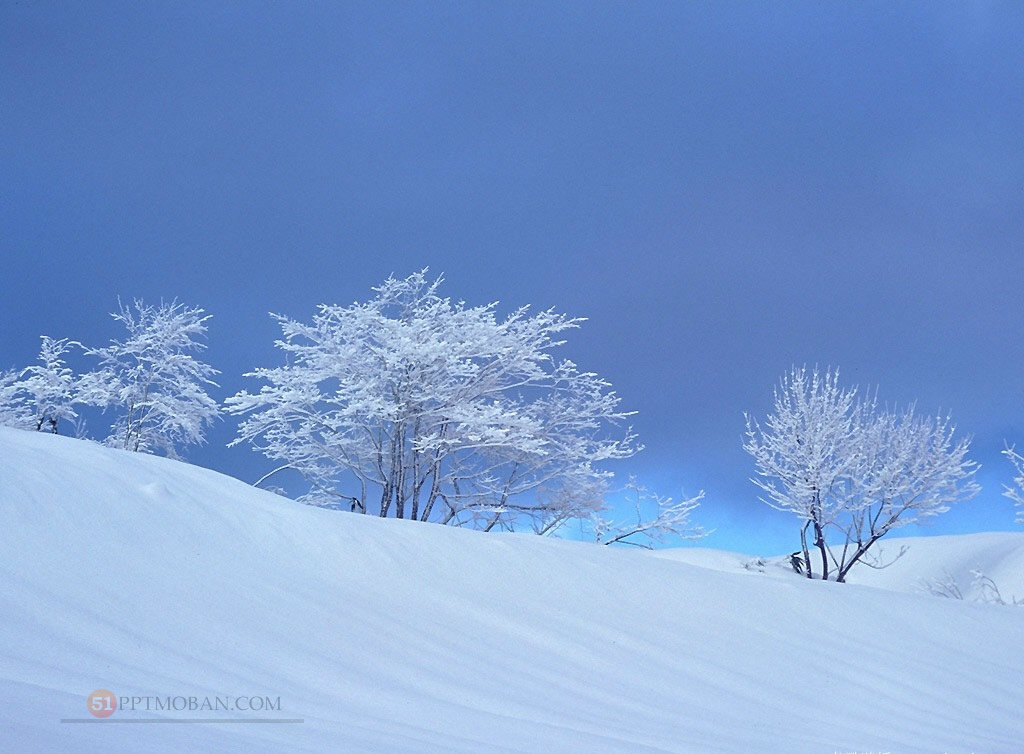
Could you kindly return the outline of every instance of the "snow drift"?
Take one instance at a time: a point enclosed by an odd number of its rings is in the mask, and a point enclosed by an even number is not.
[[[877,589],[702,568],[641,552],[515,535],[504,536],[307,508],[205,469],[74,440],[0,428],[0,502],[4,508],[0,552],[0,748],[6,751],[686,752],[1019,751],[1023,740],[1024,610]],[[74,724],[61,719],[91,719],[85,699],[97,688],[123,697],[259,695],[280,699],[280,710],[258,713],[117,711],[105,720],[211,718],[302,719],[301,723]]]
[[[977,575],[981,574],[997,587],[1005,602],[1024,601],[1024,532],[987,532],[974,534],[900,538],[888,536],[873,548],[871,560],[876,560],[881,568],[861,565],[850,573],[849,583],[915,594],[929,594],[957,599],[946,587],[957,586],[960,599],[967,601],[993,601],[995,594],[979,585]],[[790,579],[794,577],[788,556],[761,558],[749,555],[707,548],[690,547],[658,550],[651,554],[656,557],[725,572],[759,570],[768,577]]]

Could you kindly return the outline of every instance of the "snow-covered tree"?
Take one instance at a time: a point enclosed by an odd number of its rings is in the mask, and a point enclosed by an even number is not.
[[[1011,499],[1019,508],[1016,523],[1024,523],[1024,457],[1012,447],[1005,447],[1003,453],[1013,465],[1016,474],[1013,480],[1012,486],[1008,485],[1004,485],[1004,492],[1005,496]]]
[[[653,543],[662,543],[670,536],[686,539],[696,539],[706,536],[707,532],[701,527],[690,523],[690,515],[699,505],[704,496],[703,490],[695,496],[678,500],[654,493],[632,476],[625,487],[631,497],[635,518],[627,521],[616,521],[606,518],[599,513],[592,518],[596,541],[608,545],[621,543],[653,549]]]
[[[891,530],[945,513],[952,504],[972,498],[981,490],[974,478],[978,465],[968,458],[969,438],[955,439],[956,429],[949,417],[917,416],[912,407],[904,411],[883,411],[876,415],[864,413],[862,429],[864,439],[850,486],[853,493],[845,518],[835,523],[844,540],[843,546],[834,557],[839,581],[843,581],[851,568],[860,561],[874,544]]]
[[[824,578],[828,578],[829,569],[825,532],[847,506],[847,483],[856,458],[855,448],[859,427],[856,390],[840,388],[838,371],[821,374],[817,370],[793,369],[774,391],[774,412],[767,416],[763,425],[748,414],[744,449],[754,457],[757,475],[752,481],[767,495],[762,500],[775,509],[796,514],[802,521],[800,541],[807,577],[812,578],[808,533],[814,537],[811,544],[819,550]]]
[[[753,480],[767,496],[761,499],[773,508],[795,514],[802,521],[801,544],[808,578],[815,577],[807,540],[809,530],[819,555],[821,578],[844,581],[850,569],[867,555],[876,542],[892,530],[948,511],[949,505],[973,497],[980,489],[973,479],[978,466],[967,458],[969,439],[954,440],[955,429],[948,418],[919,417],[912,408],[905,411],[880,410],[874,398],[857,399],[857,390],[839,387],[838,372],[801,369],[793,369],[775,390],[774,411],[761,423],[748,416],[744,449],[754,457],[757,477]]]
[[[73,373],[64,360],[65,355],[76,343],[67,339],[56,340],[48,336],[43,336],[37,365],[27,367],[22,373],[21,388],[27,409],[31,414],[34,426],[37,431],[47,430],[57,435],[61,419],[73,423],[78,417],[73,405],[78,402],[76,396],[76,381]]]
[[[18,372],[14,370],[0,371],[0,425],[22,429],[30,429],[32,425],[32,417],[25,403],[22,384],[19,380]]]
[[[241,392],[226,401],[231,412],[246,415],[234,444],[247,442],[279,465],[269,475],[288,468],[300,472],[311,486],[304,501],[390,516],[489,529],[528,525],[541,532],[554,530],[567,517],[586,517],[604,506],[604,483],[611,474],[602,463],[630,456],[639,449],[631,430],[620,426],[630,414],[619,409],[620,400],[604,380],[566,360],[556,361],[551,352],[563,343],[559,336],[582,322],[550,310],[531,314],[525,306],[500,319],[495,304],[471,307],[438,295],[441,278],[429,282],[425,270],[403,279],[388,278],[367,303],[320,306],[310,325],[276,315],[284,336],[276,344],[288,356],[285,366],[257,369],[247,375],[267,382],[258,393]]]
[[[81,379],[79,400],[83,403],[115,409],[116,418],[105,444],[129,450],[152,453],[159,451],[177,458],[180,447],[203,442],[205,429],[218,415],[218,403],[206,393],[206,386],[216,386],[212,379],[218,372],[192,354],[205,349],[206,322],[210,317],[200,308],[190,308],[176,302],[154,306],[135,300],[134,307],[122,306],[111,316],[126,327],[128,336],[105,347],[86,349],[86,354],[100,358],[99,369],[86,375]]]

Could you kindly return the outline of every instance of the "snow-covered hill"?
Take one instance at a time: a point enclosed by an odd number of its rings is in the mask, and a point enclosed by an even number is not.
[[[994,601],[998,596],[976,578],[978,574],[987,577],[988,583],[996,587],[1004,602],[1024,601],[1024,532],[989,532],[951,536],[888,538],[880,541],[872,552],[872,559],[883,568],[860,566],[851,571],[849,583],[914,594],[929,594],[970,601]],[[755,556],[698,547],[663,549],[652,553],[656,557],[725,572],[747,572],[761,569]],[[763,575],[786,579],[799,578],[791,570],[786,555],[764,558]],[[817,566],[816,551],[811,560]]]
[[[501,536],[306,508],[205,469],[62,438],[0,428],[0,697],[0,751],[688,752],[1019,752],[1024,738],[1024,610],[915,594],[703,568],[638,551],[512,535]],[[115,711],[104,724],[62,723],[62,719],[89,719],[87,695],[104,688],[118,697],[280,697],[280,710],[259,712]],[[115,724],[147,717],[168,719],[256,717],[304,720],[292,723]]]

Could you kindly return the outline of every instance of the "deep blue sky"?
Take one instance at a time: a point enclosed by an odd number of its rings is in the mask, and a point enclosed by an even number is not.
[[[624,467],[666,492],[708,490],[700,520],[719,529],[706,544],[768,553],[785,550],[794,542],[795,523],[756,502],[749,460],[740,448],[744,410],[763,414],[778,376],[793,363],[840,365],[848,381],[877,385],[884,399],[951,410],[961,428],[973,434],[985,492],[935,525],[936,532],[1013,528],[1012,505],[998,494],[1011,469],[997,456],[1004,439],[1024,445],[1024,47],[1024,5],[1016,2],[624,2],[620,3],[66,2],[0,1],[0,366],[23,365],[34,358],[40,333],[98,344],[118,334],[108,316],[118,297],[178,298],[213,313],[208,360],[223,371],[221,398],[244,386],[241,371],[278,362],[268,310],[306,319],[317,303],[359,300],[390,273],[402,276],[427,265],[448,278],[447,293],[472,303],[535,304],[590,318],[564,353],[614,382],[648,450]],[[190,459],[251,480],[265,463],[246,449],[225,450],[234,422],[228,419]]]

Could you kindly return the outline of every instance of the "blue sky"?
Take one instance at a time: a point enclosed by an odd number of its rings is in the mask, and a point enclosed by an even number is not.
[[[107,315],[118,298],[179,299],[212,312],[208,360],[223,372],[221,398],[245,386],[243,370],[277,363],[269,310],[307,319],[320,302],[346,303],[366,297],[372,284],[425,267],[447,276],[447,293],[472,303],[535,304],[590,318],[564,353],[610,380],[632,409],[647,451],[621,468],[666,493],[708,491],[700,520],[718,530],[706,544],[768,553],[789,548],[796,525],[759,504],[741,442],[744,411],[765,412],[775,380],[792,364],[840,365],[848,382],[877,385],[883,399],[949,411],[974,440],[985,492],[932,527],[937,532],[1013,528],[1012,505],[998,494],[1011,469],[997,454],[1004,440],[1024,444],[1024,140],[1024,53],[1019,43],[1024,7],[1016,2],[730,2],[526,3],[60,2],[24,0],[0,4],[0,256],[3,260],[0,366],[24,365],[34,357],[42,333],[100,344],[118,333]],[[234,432],[229,418],[190,459],[249,480],[266,465],[248,450],[223,448]]]

